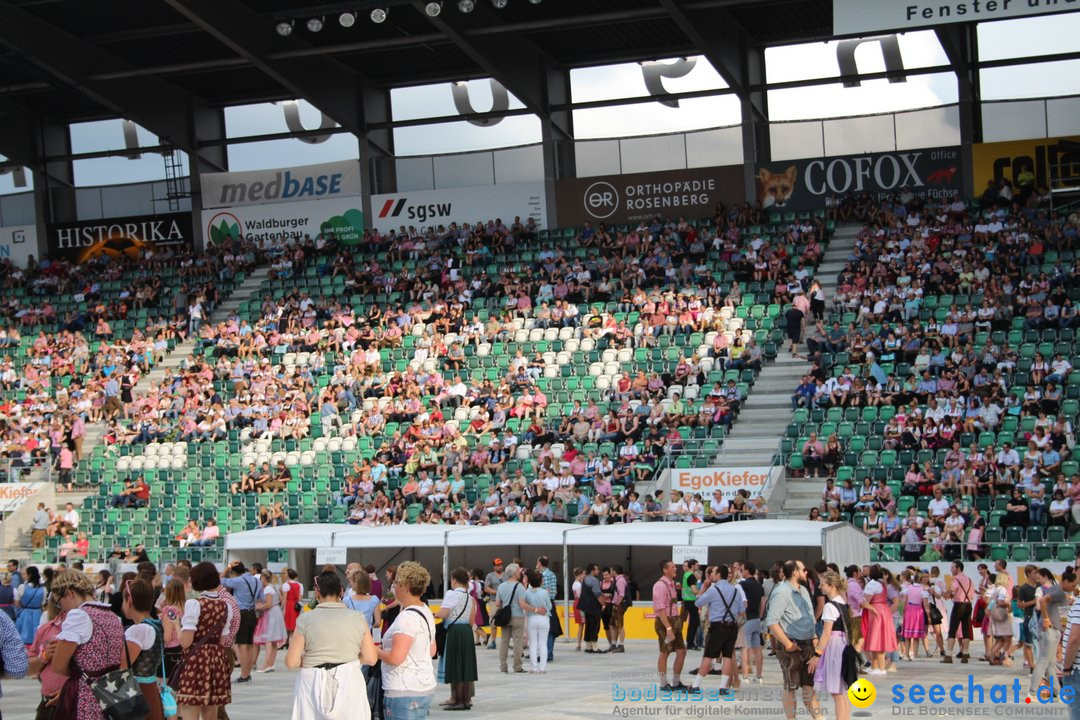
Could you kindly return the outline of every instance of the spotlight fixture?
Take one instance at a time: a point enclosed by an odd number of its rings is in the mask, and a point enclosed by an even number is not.
[[[474,0],[459,0],[457,4],[458,10],[462,13],[471,13],[475,8],[475,4]]]
[[[425,13],[430,17],[435,17],[439,16],[442,10],[442,2],[438,1],[427,2],[425,6]]]
[[[279,21],[276,26],[276,30],[279,35],[283,37],[286,37],[292,34],[294,27],[292,22],[284,21]]]
[[[537,5],[541,3],[543,1],[541,0],[529,0],[530,3],[534,5]]]
[[[370,16],[371,21],[377,24],[380,24],[385,22],[388,16],[388,9],[376,8],[371,11]]]
[[[494,8],[501,10],[505,8],[508,4],[508,0],[492,0],[492,4]]]
[[[314,17],[307,20],[306,27],[309,32],[316,33],[320,32],[323,28],[325,19],[320,17]]]
[[[350,28],[356,23],[356,14],[352,12],[342,12],[338,19],[340,25],[344,28]]]

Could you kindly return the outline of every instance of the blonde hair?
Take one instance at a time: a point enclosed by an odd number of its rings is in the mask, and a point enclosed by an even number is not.
[[[996,575],[994,584],[999,587],[1009,588],[1012,585],[1011,580],[1006,573],[1000,572]]]
[[[94,584],[86,574],[69,568],[61,568],[54,576],[51,587],[52,592],[58,597],[62,597],[70,590],[87,597],[93,597],[95,592]]]
[[[833,588],[839,590],[843,589],[842,581],[839,574],[836,571],[828,570],[819,575],[819,585],[828,585]]]
[[[410,560],[399,565],[396,570],[395,579],[395,583],[405,589],[411,594],[418,597],[423,594],[428,587],[431,581],[430,574],[423,566]]]

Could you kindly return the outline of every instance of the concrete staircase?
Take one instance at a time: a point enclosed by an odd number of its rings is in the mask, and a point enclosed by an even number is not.
[[[734,424],[730,435],[724,440],[721,451],[722,466],[729,467],[770,466],[775,453],[779,451],[779,444],[791,417],[791,396],[807,366],[806,360],[792,356],[786,346],[779,350],[777,358],[764,366]]]
[[[817,270],[816,276],[820,281],[825,294],[827,311],[832,306],[833,296],[837,286],[837,275],[842,271],[853,248],[860,227],[854,225],[844,225],[838,227]],[[819,505],[824,485],[824,478],[795,478],[787,477],[785,485],[785,493],[783,499],[783,511],[795,518],[805,518],[810,509]],[[791,419],[790,395],[797,384],[797,377],[788,390],[787,417],[777,437],[782,436]]]

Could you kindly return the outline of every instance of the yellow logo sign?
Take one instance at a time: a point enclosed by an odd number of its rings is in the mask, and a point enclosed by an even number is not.
[[[876,688],[872,683],[864,679],[860,678],[848,688],[848,697],[852,705],[858,708],[866,708],[872,705],[876,698]]]

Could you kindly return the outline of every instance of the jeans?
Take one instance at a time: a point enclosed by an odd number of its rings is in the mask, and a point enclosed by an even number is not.
[[[1073,696],[1072,700],[1069,704],[1069,716],[1070,720],[1080,720],[1080,668],[1074,668],[1073,672],[1064,674],[1062,685],[1064,687],[1071,687],[1073,691]]]
[[[534,672],[546,670],[547,658],[546,641],[549,636],[550,621],[547,616],[531,615],[526,620],[531,668]]]
[[[384,697],[383,708],[383,720],[424,720],[428,715],[433,696],[430,694],[421,696]]]
[[[556,636],[550,633],[547,638],[547,661],[551,663],[554,659],[553,652],[556,639]]]
[[[1041,630],[1038,647],[1038,654],[1031,677],[1029,688],[1030,692],[1037,691],[1043,681],[1052,688],[1055,684],[1056,664],[1056,653],[1061,637],[1061,632],[1056,627]]]

